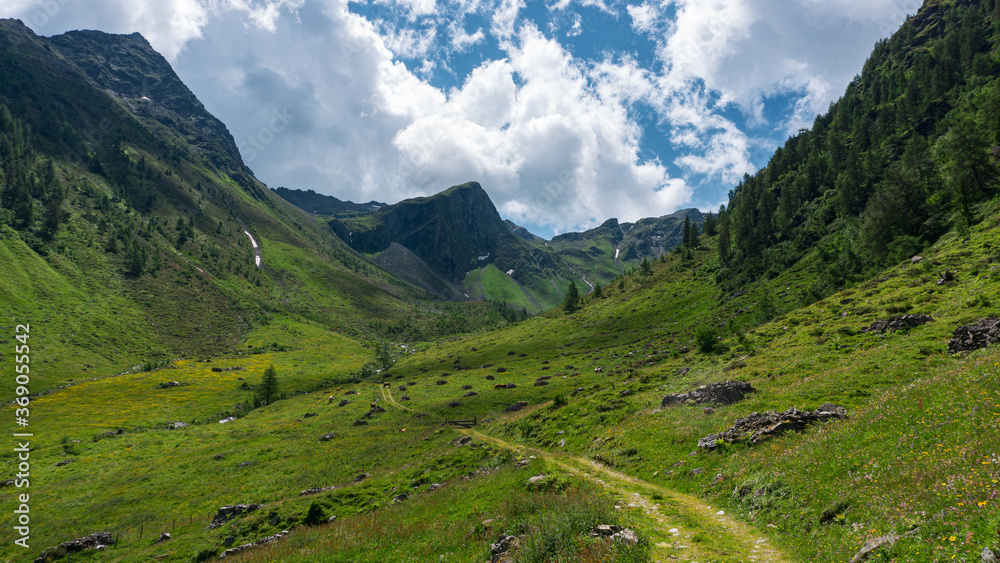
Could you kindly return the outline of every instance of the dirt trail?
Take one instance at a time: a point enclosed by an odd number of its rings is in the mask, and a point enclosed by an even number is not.
[[[706,505],[698,498],[662,487],[613,470],[585,457],[553,452],[511,443],[473,429],[457,429],[462,433],[473,436],[498,447],[537,457],[560,467],[573,474],[585,477],[619,494],[628,507],[637,507],[658,524],[650,537],[653,561],[732,562],[785,563],[791,561],[769,544],[770,542],[741,522],[733,519],[716,508]],[[381,387],[383,399],[397,408],[414,412],[396,401],[388,388]]]

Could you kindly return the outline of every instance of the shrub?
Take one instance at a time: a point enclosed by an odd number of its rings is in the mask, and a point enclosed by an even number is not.
[[[316,526],[326,521],[326,517],[323,508],[314,501],[310,505],[305,515],[302,520],[302,523],[309,526]]]
[[[705,354],[709,354],[716,350],[717,344],[716,333],[713,328],[706,326],[700,326],[696,331],[695,336],[696,344],[699,351]]]

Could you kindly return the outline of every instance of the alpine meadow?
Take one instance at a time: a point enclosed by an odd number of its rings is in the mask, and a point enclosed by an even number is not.
[[[596,217],[592,228],[541,237],[505,203],[511,189],[471,176],[416,197],[355,203],[343,191],[269,187],[250,169],[248,151],[181,79],[152,36],[78,30],[45,37],[18,19],[0,19],[0,424],[8,436],[2,453],[0,561],[488,562],[996,562],[1000,557],[1000,0],[927,0],[878,43],[840,98],[765,157],[767,164],[731,184],[723,206],[681,202],[660,216],[631,219]],[[294,136],[304,121],[297,106],[269,117],[275,135]],[[628,197],[624,179],[601,188]]]

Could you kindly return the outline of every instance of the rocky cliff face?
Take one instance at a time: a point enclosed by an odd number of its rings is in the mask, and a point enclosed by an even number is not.
[[[497,262],[502,250],[523,245],[507,228],[486,192],[477,182],[471,182],[454,187],[434,196],[411,199],[380,209],[364,217],[355,219],[335,219],[329,222],[333,231],[353,248],[364,253],[376,253],[386,250],[394,242],[401,244],[449,279],[459,280],[469,271],[481,265]]]
[[[165,127],[171,129],[188,143],[200,148],[211,156],[216,165],[225,170],[243,170],[243,163],[234,139],[224,124],[208,112],[197,98],[178,77],[164,57],[154,50],[141,34],[117,35],[96,31],[73,31],[48,39],[66,58],[75,63],[98,88],[106,92],[146,126],[155,129]]]

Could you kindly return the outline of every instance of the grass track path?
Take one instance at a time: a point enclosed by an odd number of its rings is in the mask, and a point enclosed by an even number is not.
[[[457,429],[462,433],[473,436],[498,447],[537,457],[562,468],[573,474],[583,476],[621,495],[630,506],[641,508],[646,515],[657,523],[651,537],[653,561],[679,560],[699,562],[786,563],[790,561],[766,540],[746,525],[704,504],[700,499],[615,471],[587,458],[549,451],[508,442],[473,429]],[[381,387],[382,396],[387,402],[400,409],[415,412],[394,399],[389,388]],[[650,498],[653,494],[663,498],[655,501]]]

